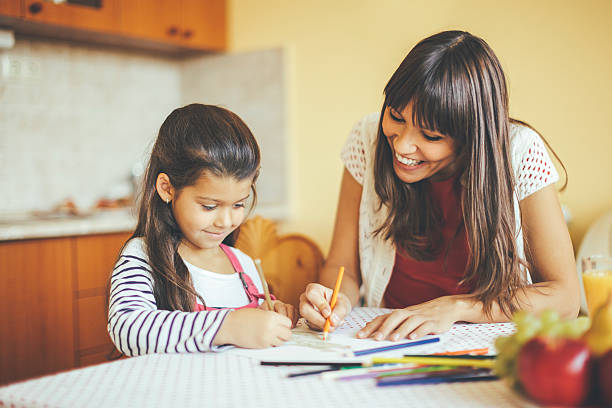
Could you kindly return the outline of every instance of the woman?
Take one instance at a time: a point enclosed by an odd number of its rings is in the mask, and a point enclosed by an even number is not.
[[[509,118],[506,82],[500,63],[491,49],[483,40],[466,32],[448,31],[424,39],[411,50],[385,87],[385,100],[380,114],[366,116],[352,130],[342,155],[345,165],[332,244],[319,284],[310,284],[301,296],[300,311],[312,327],[322,327],[326,317],[336,328],[363,294],[366,305],[394,308],[393,312],[375,319],[358,333],[359,337],[396,340],[447,331],[456,321],[479,322],[506,322],[514,311],[520,309],[536,312],[546,309],[556,309],[563,317],[576,317],[579,307],[579,291],[572,246],[555,191],[558,175],[538,134],[526,124]],[[333,314],[328,304],[339,265],[345,267],[343,284]]]

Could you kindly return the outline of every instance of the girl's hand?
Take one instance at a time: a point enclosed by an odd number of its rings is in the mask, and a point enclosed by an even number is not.
[[[352,309],[350,300],[342,292],[338,293],[333,313],[329,304],[334,291],[317,283],[310,283],[306,288],[305,292],[300,296],[300,305],[299,307],[301,316],[305,318],[309,326],[314,329],[323,329],[326,319],[330,317],[330,332],[339,326],[343,322],[344,318]]]
[[[372,338],[376,340],[387,340],[395,341],[406,338],[412,339],[416,339],[428,334],[439,334],[448,331],[452,326],[459,319],[456,315],[457,309],[456,303],[452,296],[445,296],[420,304],[401,309],[396,309],[391,313],[379,316],[370,321],[362,330],[357,333],[357,338]]]
[[[264,348],[277,346],[288,340],[291,336],[291,320],[287,317],[277,313],[256,308],[246,308],[230,311],[213,341],[213,345],[231,344],[245,348]]]
[[[298,316],[293,305],[284,303],[278,300],[274,300],[276,301],[272,301],[273,311],[282,315],[290,319],[292,323],[291,328],[295,327],[297,322]],[[258,308],[265,310],[269,310],[266,300]]]

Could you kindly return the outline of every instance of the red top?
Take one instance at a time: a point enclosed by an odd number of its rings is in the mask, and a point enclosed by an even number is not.
[[[422,303],[444,295],[464,294],[472,292],[472,288],[468,285],[458,285],[464,275],[468,257],[468,248],[467,237],[461,213],[460,194],[460,188],[455,177],[448,180],[432,183],[432,194],[433,202],[439,205],[444,219],[442,229],[442,248],[436,258],[430,261],[416,261],[400,250],[397,251],[393,271],[384,295],[384,306],[390,308],[401,308]],[[460,231],[456,231],[460,224]]]

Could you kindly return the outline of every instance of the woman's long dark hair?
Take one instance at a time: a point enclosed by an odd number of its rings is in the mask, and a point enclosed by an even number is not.
[[[260,153],[258,145],[247,125],[235,114],[221,107],[199,104],[191,104],[173,111],[162,124],[144,176],[139,208],[138,223],[132,238],[143,237],[154,281],[154,295],[159,309],[189,311],[194,311],[195,298],[200,296],[195,292],[188,270],[177,251],[183,236],[173,214],[171,205],[162,200],[156,190],[157,177],[161,173],[167,174],[173,187],[178,192],[185,187],[192,185],[205,173],[242,180],[252,178],[253,206],[256,200],[255,183],[260,168]],[[236,231],[223,242],[232,245]]]
[[[520,265],[527,266],[524,260],[519,258],[516,241],[515,216],[513,204],[515,182],[510,157],[508,99],[505,77],[498,59],[485,41],[467,32],[447,31],[428,37],[417,44],[404,59],[385,87],[385,100],[381,111],[375,156],[375,190],[380,199],[390,210],[389,216],[376,232],[386,239],[392,239],[397,248],[417,260],[432,260],[440,251],[441,224],[438,207],[431,199],[429,191],[430,180],[408,184],[400,180],[394,173],[391,148],[382,128],[382,122],[387,106],[401,112],[408,104],[412,104],[413,123],[419,127],[432,130],[453,138],[456,147],[454,165],[463,186],[461,196],[462,211],[469,249],[469,253],[464,280],[474,288],[473,296],[483,303],[485,313],[490,316],[493,302],[497,301],[502,312],[509,315],[518,308],[515,294],[527,284]]]

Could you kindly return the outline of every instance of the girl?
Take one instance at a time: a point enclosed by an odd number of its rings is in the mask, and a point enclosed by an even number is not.
[[[446,331],[457,321],[478,322],[505,322],[516,309],[539,311],[547,308],[556,310],[565,317],[575,317],[579,308],[579,291],[572,246],[557,198],[554,185],[558,176],[539,135],[526,124],[509,118],[506,82],[500,63],[491,49],[483,40],[466,32],[450,31],[434,35],[419,42],[406,57],[385,87],[385,99],[381,112],[364,118],[352,130],[342,155],[345,166],[332,245],[319,284],[310,284],[301,296],[300,311],[313,327],[322,327],[328,316],[335,327],[360,299],[360,288],[368,306],[385,306],[397,310],[372,320],[357,336],[396,340]],[[328,302],[339,265],[346,266],[342,291],[332,314]]]
[[[119,351],[130,356],[153,353],[198,352],[217,349],[221,345],[229,344],[249,348],[276,346],[287,340],[296,317],[292,306],[278,301],[273,302],[274,311],[267,311],[262,304],[262,285],[252,260],[239,250],[226,245],[233,243],[232,236],[245,218],[245,211],[251,192],[253,205],[256,199],[254,184],[259,171],[260,153],[256,141],[248,128],[237,115],[221,107],[193,104],[173,111],[162,124],[146,171],[136,230],[121,252],[110,280],[108,330],[111,338]]]

